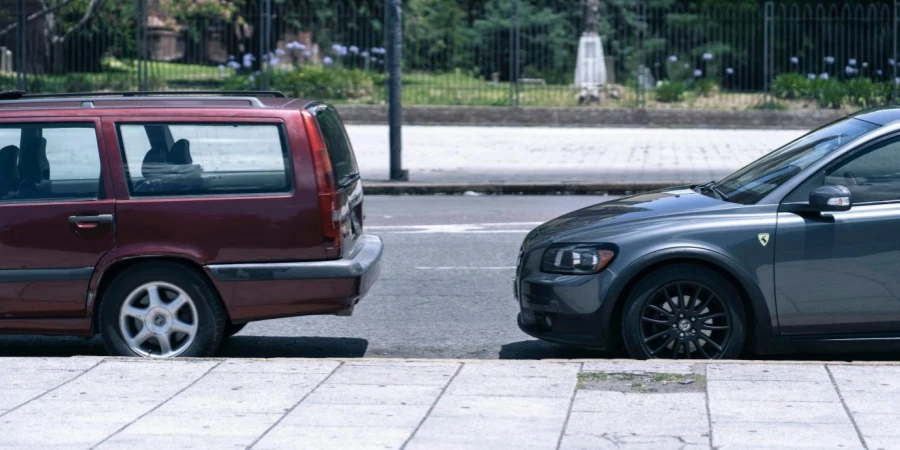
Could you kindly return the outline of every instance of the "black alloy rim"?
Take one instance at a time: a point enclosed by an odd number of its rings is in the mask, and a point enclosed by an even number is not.
[[[669,283],[658,289],[645,299],[641,312],[640,337],[644,349],[651,358],[672,359],[719,359],[724,352],[730,340],[732,327],[730,310],[720,295],[708,287],[692,281],[679,281]]]

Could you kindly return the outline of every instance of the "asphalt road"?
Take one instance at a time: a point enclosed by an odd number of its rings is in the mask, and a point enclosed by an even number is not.
[[[517,307],[512,294],[512,281],[517,250],[526,233],[540,223],[570,211],[602,201],[611,197],[561,196],[528,197],[518,196],[417,196],[386,197],[369,196],[366,200],[367,232],[380,235],[385,243],[382,275],[370,293],[357,307],[352,317],[318,316],[281,319],[251,323],[242,332],[223,343],[219,356],[268,358],[289,357],[361,357],[515,359],[621,357],[625,355],[570,348],[541,342],[521,333],[516,324]],[[22,336],[0,336],[0,356],[58,356],[106,354],[99,339]],[[859,354],[856,358],[839,355],[782,355],[765,359],[814,359],[829,360],[861,359],[873,360],[894,359],[897,355]]]
[[[517,250],[527,232],[540,223],[575,209],[602,201],[611,197],[553,196],[541,197],[495,196],[378,197],[370,196],[366,198],[367,232],[380,235],[385,243],[382,275],[368,296],[359,304],[351,317],[319,316],[282,319],[251,323],[240,333],[224,343],[219,355],[231,357],[363,357],[436,358],[535,358],[604,356],[597,353],[542,343],[522,333],[516,326],[517,307],[512,296],[512,282]],[[0,355],[56,356],[106,354],[99,339],[17,336],[0,336]]]

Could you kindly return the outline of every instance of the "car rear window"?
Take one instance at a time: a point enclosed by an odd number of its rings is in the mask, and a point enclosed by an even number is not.
[[[332,165],[336,182],[342,187],[355,180],[359,173],[351,143],[346,133],[342,122],[334,107],[327,105],[320,105],[308,109],[315,117],[326,144]]]
[[[290,190],[290,165],[280,126],[272,124],[210,124],[158,123],[130,124],[118,125],[119,135],[131,196],[205,195],[284,192]]]

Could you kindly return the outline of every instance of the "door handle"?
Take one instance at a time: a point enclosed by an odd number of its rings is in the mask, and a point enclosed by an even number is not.
[[[114,224],[114,216],[111,214],[102,214],[100,215],[88,215],[70,216],[68,220],[69,224],[79,229],[91,229],[96,228],[101,224]]]

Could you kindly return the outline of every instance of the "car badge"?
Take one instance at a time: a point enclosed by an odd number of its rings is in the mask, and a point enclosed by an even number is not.
[[[758,235],[758,239],[762,246],[766,246],[769,241],[769,233],[759,233]]]

